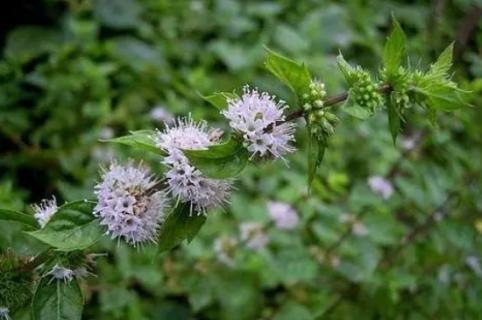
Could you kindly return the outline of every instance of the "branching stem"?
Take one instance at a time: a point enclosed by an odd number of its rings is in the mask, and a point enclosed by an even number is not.
[[[325,108],[333,106],[341,102],[345,101],[348,97],[348,92],[343,92],[343,93],[333,96],[329,97],[324,100],[323,108]],[[301,117],[304,117],[306,112],[302,109],[301,109],[289,114],[286,118],[284,122],[286,122],[294,120]],[[391,86],[387,84],[383,84],[377,89],[381,93],[386,94],[392,91],[392,87]]]

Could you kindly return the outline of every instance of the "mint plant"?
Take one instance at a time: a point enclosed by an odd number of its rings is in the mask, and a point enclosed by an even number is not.
[[[93,273],[94,257],[88,249],[106,235],[115,240],[137,247],[156,245],[159,252],[170,250],[185,241],[192,241],[209,216],[209,210],[225,207],[234,188],[236,179],[248,164],[281,159],[287,163],[286,155],[296,152],[295,134],[300,118],[304,118],[309,142],[308,163],[308,189],[321,165],[323,157],[340,121],[335,106],[342,103],[342,110],[359,119],[365,119],[386,108],[391,136],[395,144],[409,113],[413,108],[422,108],[433,122],[438,111],[451,111],[466,105],[466,93],[453,82],[450,74],[453,46],[449,46],[427,70],[419,70],[405,64],[406,38],[398,23],[394,20],[394,27],[383,48],[383,64],[377,72],[369,71],[360,66],[351,66],[340,53],[337,59],[338,66],[347,83],[348,91],[331,97],[321,79],[313,79],[307,66],[267,49],[266,68],[293,93],[297,106],[290,106],[273,95],[248,86],[244,87],[241,94],[220,92],[203,98],[217,109],[229,124],[231,132],[227,133],[209,127],[207,121],[195,121],[189,114],[158,131],[140,130],[126,136],[105,140],[111,143],[123,144],[155,155],[165,169],[161,177],[144,164],[132,162],[125,165],[115,162],[102,170],[100,180],[94,188],[94,198],[58,205],[54,197],[33,206],[34,215],[7,210],[0,210],[0,220],[15,221],[22,225],[22,232],[42,244],[36,255],[24,257],[8,251],[0,261],[0,319],[10,319],[13,314],[30,307],[33,319],[81,319],[83,298],[79,282]],[[256,250],[266,244],[263,226],[255,223],[241,225],[241,237],[251,249]],[[298,223],[298,218],[286,204],[271,203],[275,223],[282,229],[289,229]],[[232,239],[227,238],[216,244],[215,249],[221,253],[226,265],[231,263],[230,248],[235,245]],[[358,233],[364,229],[358,225]]]

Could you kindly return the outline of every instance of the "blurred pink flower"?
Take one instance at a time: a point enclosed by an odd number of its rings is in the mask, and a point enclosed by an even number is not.
[[[267,206],[268,212],[270,216],[274,222],[276,227],[281,230],[289,230],[293,229],[297,226],[299,222],[299,218],[297,212],[289,204],[276,201],[268,202]]]
[[[240,231],[241,235],[240,236],[241,240],[245,243],[248,248],[255,250],[260,250],[267,246],[268,241],[268,237],[263,228],[262,224],[255,222],[245,222],[240,225]]]
[[[391,197],[394,191],[394,189],[392,183],[388,180],[380,176],[373,176],[368,179],[368,184],[372,191],[382,196],[382,198],[386,200],[387,199]]]

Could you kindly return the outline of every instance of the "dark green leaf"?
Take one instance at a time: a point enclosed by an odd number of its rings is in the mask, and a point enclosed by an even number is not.
[[[93,212],[94,202],[86,201],[76,201],[61,206],[44,228],[36,231],[29,232],[30,235],[47,244],[62,251],[82,250],[92,245],[99,240],[103,233],[102,229],[99,223],[94,217]]]
[[[311,185],[313,181],[317,171],[323,159],[326,147],[326,139],[319,140],[315,137],[309,133],[308,152],[308,190],[311,190]]]
[[[12,31],[8,34],[7,41],[4,51],[6,57],[16,59],[27,61],[43,53],[47,52],[60,46],[62,42],[62,37],[60,33],[56,31],[36,26],[22,26]]]
[[[26,226],[34,228],[35,228],[39,227],[34,217],[20,212],[9,210],[4,209],[0,209],[0,220],[8,221],[12,221],[19,222]]]
[[[170,213],[165,222],[161,227],[160,234],[158,242],[159,252],[170,250],[180,244],[185,240],[192,241],[206,220],[205,215],[197,215],[197,213],[192,211],[191,205],[188,203],[181,203]]]
[[[388,101],[387,105],[388,111],[388,118],[390,131],[392,136],[393,142],[395,145],[397,137],[400,131],[401,125],[401,121],[400,116],[398,112],[396,104],[395,104],[393,96],[392,95]]]
[[[112,139],[106,140],[100,140],[103,142],[108,142],[121,144],[130,146],[161,155],[167,155],[163,150],[156,146],[155,142],[153,138],[155,136],[155,132],[151,130],[140,130],[138,131],[133,131],[128,135]]]
[[[76,280],[74,279],[68,282],[59,280],[52,279],[48,275],[42,279],[38,285],[32,301],[32,310],[33,320],[72,320],[81,319],[83,307],[83,298],[81,290]]]
[[[393,17],[393,30],[389,37],[388,37],[383,50],[383,64],[389,76],[397,72],[400,66],[401,66],[402,60],[405,54],[406,44],[406,37],[397,20]]]
[[[226,109],[227,105],[229,99],[235,99],[239,98],[237,94],[228,92],[218,92],[208,96],[202,96],[202,98],[218,109],[221,110]]]
[[[281,81],[286,85],[299,97],[300,97],[308,90],[311,79],[310,73],[304,64],[299,64],[294,61],[279,54],[267,48],[267,55],[265,63],[267,69],[271,72]]]
[[[202,172],[209,177],[219,179],[233,177],[241,173],[247,164],[249,159],[248,151],[242,146],[242,140],[232,137],[229,140],[221,144],[211,146],[205,150],[184,150],[185,155],[187,156],[192,164]]]

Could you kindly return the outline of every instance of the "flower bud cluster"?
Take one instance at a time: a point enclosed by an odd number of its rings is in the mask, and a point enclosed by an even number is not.
[[[352,74],[353,84],[349,92],[353,100],[360,106],[368,109],[373,112],[383,103],[382,95],[378,92],[377,88],[377,84],[372,80],[370,74],[366,71],[358,67]]]
[[[309,124],[311,134],[319,140],[325,139],[334,133],[334,129],[338,121],[338,119],[335,114],[323,109],[324,105],[324,98],[326,97],[325,84],[317,80],[313,80],[309,87],[310,93],[303,95],[303,108],[307,115],[307,120]]]
[[[392,75],[389,83],[388,79],[389,81],[385,68],[381,72],[381,76],[382,80],[391,84],[393,90],[391,96],[395,105],[401,114],[411,107],[410,98],[408,94],[408,90],[409,86],[410,78],[407,70],[401,67],[396,74]]]

